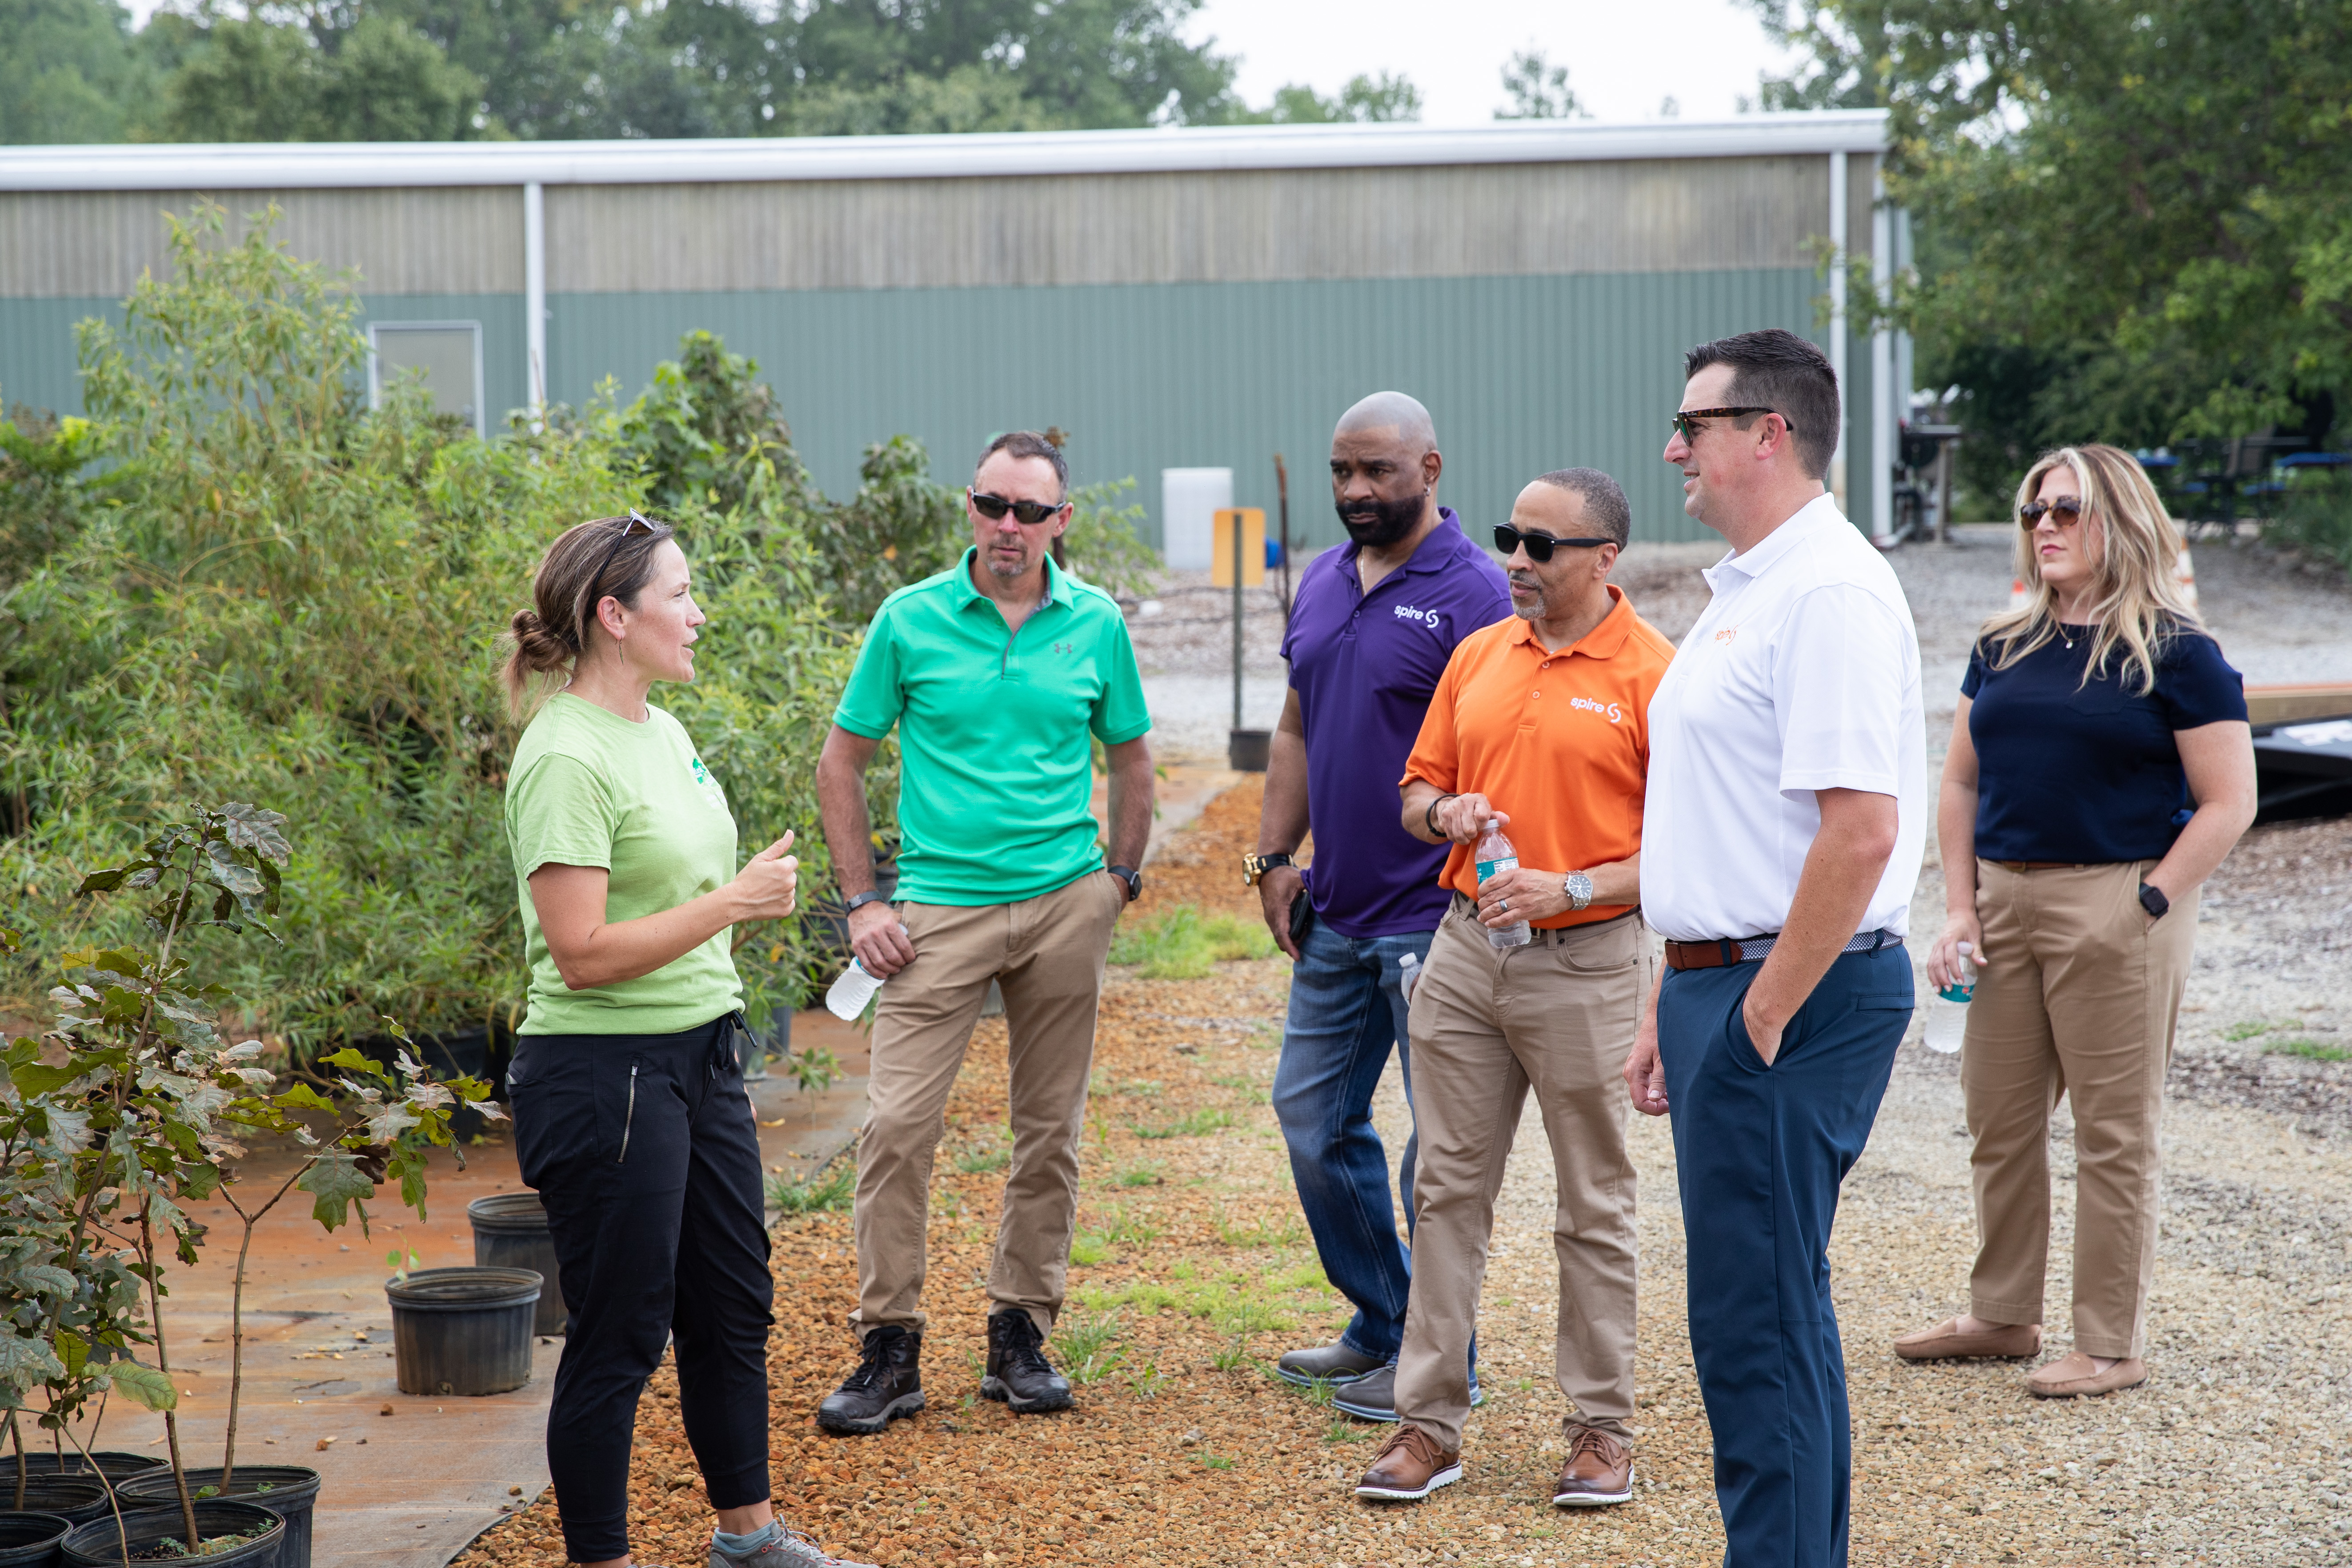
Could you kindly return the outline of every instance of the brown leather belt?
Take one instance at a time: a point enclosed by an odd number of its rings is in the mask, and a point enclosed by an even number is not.
[[[1780,932],[1745,938],[1691,942],[1670,941],[1664,942],[1664,957],[1669,967],[1677,970],[1718,967],[1748,962],[1761,962],[1780,941]],[[1874,952],[1885,947],[1899,944],[1902,939],[1884,930],[1858,934],[1841,950],[1841,955],[1860,952]]]

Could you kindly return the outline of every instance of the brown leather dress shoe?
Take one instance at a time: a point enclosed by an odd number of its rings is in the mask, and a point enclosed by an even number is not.
[[[1984,1332],[1962,1333],[1957,1318],[1896,1339],[1893,1347],[1897,1356],[1911,1362],[1967,1358],[2024,1358],[2039,1353],[2042,1337],[2040,1325],[2006,1325]]]
[[[1623,1503],[1633,1496],[1633,1456],[1631,1448],[1620,1439],[1592,1427],[1576,1426],[1569,1427],[1570,1451],[1552,1499],[1555,1507],[1596,1507]]]
[[[2147,1380],[2148,1371],[2142,1358],[2127,1358],[2117,1361],[2105,1372],[2098,1371],[2089,1355],[2074,1351],[2054,1362],[2035,1369],[2028,1377],[2029,1391],[2037,1397],[2053,1398],[2104,1394],[2138,1385]]]
[[[1459,1452],[1444,1450],[1435,1438],[1414,1424],[1402,1424],[1379,1451],[1356,1488],[1356,1496],[1381,1500],[1420,1500],[1439,1487],[1459,1480],[1463,1474]]]

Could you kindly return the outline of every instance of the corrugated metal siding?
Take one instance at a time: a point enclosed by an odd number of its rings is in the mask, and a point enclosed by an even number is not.
[[[1461,167],[737,184],[551,187],[547,193],[551,291],[570,293],[950,288],[1719,270],[1808,265],[1828,225],[1828,160],[1819,156]]]
[[[778,387],[801,450],[828,493],[849,494],[865,446],[901,431],[927,443],[937,476],[953,480],[994,431],[1059,425],[1073,435],[1070,453],[1079,482],[1134,476],[1146,510],[1156,513],[1160,468],[1232,466],[1238,504],[1274,506],[1273,453],[1289,459],[1295,538],[1338,542],[1324,471],[1332,422],[1354,398],[1386,386],[1410,391],[1432,407],[1447,466],[1440,495],[1477,527],[1501,520],[1525,480],[1560,465],[1589,464],[1616,475],[1633,500],[1637,538],[1686,540],[1705,531],[1681,513],[1679,479],[1660,458],[1682,387],[1681,352],[1698,341],[1769,324],[1813,334],[1814,272],[1803,267],[1722,272],[1089,288],[589,295],[551,298],[551,393],[576,404],[610,374],[631,395],[689,326],[718,331]]]
[[[275,232],[299,258],[362,270],[366,288],[376,293],[520,293],[524,287],[520,188],[461,188],[229,193],[225,199],[232,237],[242,237],[251,218],[275,202],[283,212]],[[184,193],[0,193],[0,297],[70,299],[125,295],[148,270],[162,276],[168,257],[165,212],[189,218],[205,198]]]

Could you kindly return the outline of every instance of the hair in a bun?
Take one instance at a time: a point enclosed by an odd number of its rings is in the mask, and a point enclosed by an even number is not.
[[[521,721],[570,676],[596,624],[596,607],[608,597],[631,609],[649,577],[657,548],[675,534],[671,525],[631,514],[582,522],[566,531],[551,546],[533,574],[534,608],[516,611],[509,623],[510,651],[501,672],[513,715]]]

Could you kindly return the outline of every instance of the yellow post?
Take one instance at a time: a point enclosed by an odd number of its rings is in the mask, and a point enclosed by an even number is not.
[[[1213,512],[1213,534],[1212,554],[1212,584],[1223,587],[1233,587],[1236,542],[1233,531],[1237,525],[1243,531],[1239,542],[1242,586],[1254,587],[1264,585],[1265,511],[1259,508],[1222,509]]]

